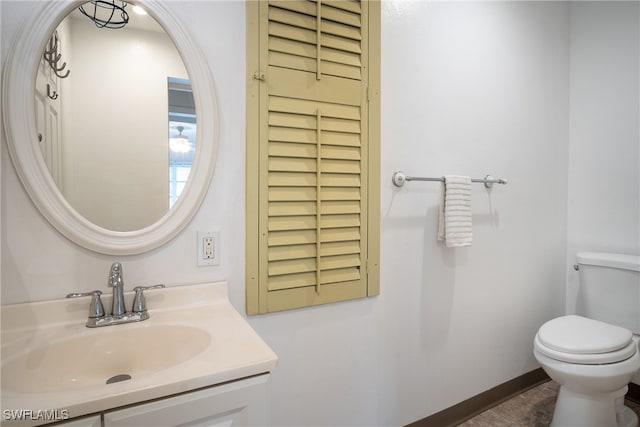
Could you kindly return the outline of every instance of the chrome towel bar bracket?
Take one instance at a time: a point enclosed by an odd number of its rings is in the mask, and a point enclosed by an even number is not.
[[[406,175],[403,171],[396,171],[392,177],[392,181],[394,185],[398,187],[402,187],[407,181],[435,181],[444,182],[444,177],[414,177]],[[495,178],[490,175],[486,175],[484,178],[478,179],[471,179],[471,182],[478,183],[483,183],[486,188],[488,189],[492,188],[493,184],[507,184],[507,180],[499,178]]]

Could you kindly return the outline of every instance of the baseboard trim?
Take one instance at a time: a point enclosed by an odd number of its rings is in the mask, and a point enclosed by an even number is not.
[[[506,382],[432,415],[407,425],[406,427],[444,427],[455,426],[471,418],[476,415],[497,405],[510,398],[549,380],[548,375],[540,368],[538,368]],[[638,386],[639,392],[638,396],[640,397],[640,386]]]

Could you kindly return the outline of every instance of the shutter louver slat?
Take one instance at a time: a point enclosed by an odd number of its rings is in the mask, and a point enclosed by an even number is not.
[[[321,222],[322,228],[330,228],[353,227],[359,227],[361,224],[359,215],[324,215]]]
[[[360,136],[361,130],[361,126],[359,120],[352,120],[333,118],[327,117],[322,123],[324,131],[330,131],[350,133],[354,133]]]
[[[315,272],[309,272],[311,273],[294,274],[275,276],[270,276],[268,280],[268,290],[272,291],[297,288],[311,286],[315,286]]]
[[[280,172],[273,172],[269,174],[268,183],[270,187],[281,186],[297,187],[316,186],[316,175],[311,173],[302,173]],[[348,185],[347,181],[339,181],[334,181],[333,186],[337,186],[341,182],[345,182],[345,185]]]
[[[316,61],[315,57],[312,58],[299,56],[278,52],[272,52],[269,53],[269,65],[294,70],[310,72],[315,72],[316,68]]]
[[[282,157],[286,156],[290,157],[311,158],[315,159],[317,152],[316,147],[308,144],[289,143],[273,142],[270,143],[268,152],[269,156],[277,156]]]
[[[269,218],[268,227],[268,231],[284,231],[293,230],[316,229],[316,218],[310,215],[306,216],[299,216],[292,215],[288,216],[275,216]],[[345,215],[324,215],[321,219],[321,229],[352,227],[358,227],[361,225],[359,215],[347,214]]]
[[[290,69],[311,72],[317,71],[317,61],[309,57],[287,54],[281,52],[273,51],[269,53],[269,65]],[[323,74],[347,78],[357,80],[361,80],[361,69],[360,65],[354,65],[349,63],[339,62],[333,62],[323,59],[321,68]],[[337,55],[334,55],[334,59],[338,60]]]
[[[361,173],[360,162],[358,161],[341,160],[331,159],[323,163],[323,172],[346,173],[350,173],[357,174]]]
[[[295,247],[285,246],[281,246],[273,247],[269,253],[269,261],[273,261],[291,259],[314,258],[316,253],[315,248],[315,244],[309,244],[305,245],[296,245]],[[351,254],[360,254],[360,244],[356,241],[344,241],[342,242],[330,242],[323,244],[321,251],[322,256],[342,255]]]
[[[280,261],[274,261],[269,264],[269,276],[279,276],[316,271],[316,267],[315,258]],[[331,274],[331,270],[343,270],[347,268],[360,267],[360,258],[357,253],[356,255],[344,255],[327,257],[325,262],[321,263],[321,271]]]
[[[360,188],[351,188],[337,187],[333,188],[327,187],[323,187],[321,191],[321,199],[329,201],[332,200],[360,200]]]
[[[295,273],[279,275],[274,275],[269,278],[268,290],[272,291],[289,289],[312,286],[315,286],[315,272],[303,272],[301,273]],[[360,279],[360,269],[357,267],[346,268],[327,270],[323,271],[323,279],[320,285],[352,281],[356,281]]]
[[[323,74],[334,76],[343,77],[355,80],[361,80],[361,69],[359,66],[355,66],[347,65],[325,61],[322,61],[322,70]]]
[[[316,172],[316,162],[312,159],[299,159],[283,157],[273,157],[269,159],[269,171],[282,171],[305,172]]]
[[[268,205],[268,217],[276,216],[299,215],[315,215],[316,211],[315,202],[306,202],[302,203],[300,202],[296,203],[290,202],[270,202]]]
[[[360,202],[358,201],[350,201],[346,202],[342,201],[338,202],[332,202],[328,201],[324,203],[322,213],[325,214],[334,214],[357,213],[361,213]]]
[[[307,272],[316,272],[316,265],[315,258],[309,258],[307,259],[300,259],[294,260],[288,259],[284,261],[274,261],[269,263],[269,276],[277,276],[288,275]]]
[[[315,230],[309,231],[304,231],[300,232],[296,230],[297,231],[292,231],[274,232],[269,234],[268,242],[269,246],[282,246],[286,245],[307,244],[316,242],[316,235]]]
[[[301,129],[281,128],[271,128],[267,131],[269,132],[268,136],[270,141],[297,142],[301,142],[314,143],[314,132],[309,131]]]
[[[315,203],[311,202],[270,202],[268,208],[268,216],[306,215],[316,215]],[[321,211],[322,215],[339,214],[359,214],[361,211],[359,201],[342,201],[338,202],[326,201],[323,205]]]
[[[314,217],[310,216],[289,216],[287,217],[279,217],[269,218],[268,227],[268,231],[296,230],[307,229],[316,229],[316,221]]]
[[[336,187],[360,187],[361,183],[360,176],[356,174],[332,174],[326,173],[324,176],[324,180],[327,186]]]
[[[326,131],[327,137],[328,139],[330,136],[332,145],[355,146],[361,146],[361,138],[359,134],[340,133],[336,132]]]
[[[360,258],[359,254],[354,254],[350,255],[345,255],[326,257],[326,264],[331,267],[326,269],[334,270],[337,269],[353,267],[360,267]],[[321,265],[321,268],[325,269],[325,264],[324,261]]]
[[[359,240],[361,236],[359,227],[352,227],[354,228],[338,229],[331,229],[323,230],[321,237],[321,242],[334,242],[355,240]]]
[[[322,255],[325,256],[335,255],[350,254],[360,254],[360,243],[357,241],[345,241],[343,242],[329,242],[324,244],[322,248]]]
[[[270,261],[287,260],[294,259],[311,258],[315,257],[315,244],[309,244],[307,245],[297,245],[294,247],[281,246],[279,247],[273,247],[269,252],[269,256],[268,260]],[[324,252],[323,250],[323,254],[326,253],[330,254],[330,252]]]
[[[323,280],[321,284],[323,285],[331,283],[345,282],[350,281],[360,280],[360,268],[343,268],[341,269],[328,270],[323,273]]]
[[[273,157],[286,157],[309,158],[316,158],[317,154],[317,150],[315,146],[306,144],[290,143],[272,142],[269,146],[268,154]],[[360,160],[360,149],[357,147],[331,145],[333,146],[326,146],[321,149],[321,156],[326,159],[343,160]]]
[[[288,98],[276,96],[271,96],[269,99],[269,111],[278,112],[294,113],[310,115],[315,115],[315,111],[317,107],[317,102],[303,99],[295,99],[295,104]],[[356,106],[326,103],[321,106],[325,117],[330,118],[338,118],[355,120],[360,121],[360,109]]]
[[[315,139],[312,135],[312,132],[304,130],[291,128],[271,128],[269,131],[269,141],[295,142],[315,144]],[[332,145],[355,146],[360,146],[361,141],[359,134],[339,133],[327,131],[332,137]]]
[[[275,52],[279,52],[285,54],[295,55],[310,58],[315,58],[317,50],[315,46],[307,43],[301,43],[285,38],[277,37],[275,35],[269,39],[270,51]]]
[[[359,0],[323,0],[324,4],[338,9],[342,9],[354,13],[361,14],[361,9]]]
[[[270,190],[269,195],[269,201],[313,201],[319,199],[316,197],[317,193],[316,188],[308,187],[309,188],[287,187],[275,187]]]
[[[269,126],[283,126],[296,128],[311,129],[316,129],[315,117],[301,114],[296,114],[293,112],[286,113],[270,112],[269,115]]]
[[[359,161],[360,159],[360,150],[358,147],[340,146],[327,146],[323,148],[321,154],[323,158],[328,159],[356,160]]]

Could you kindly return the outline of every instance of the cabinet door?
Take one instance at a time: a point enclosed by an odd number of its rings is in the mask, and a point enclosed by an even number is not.
[[[101,416],[99,415],[94,416],[77,419],[73,419],[69,421],[58,424],[58,426],[63,427],[102,427]]]
[[[266,399],[266,387],[269,374],[259,376],[172,397],[116,411],[104,413],[104,427],[136,426],[191,426],[223,427],[259,425],[263,426],[269,424]]]

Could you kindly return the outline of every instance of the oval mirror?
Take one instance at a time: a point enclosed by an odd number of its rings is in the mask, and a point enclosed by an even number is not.
[[[23,186],[38,208],[54,227],[71,240],[84,247],[104,254],[123,255],[140,253],[159,247],[180,232],[196,212],[206,193],[213,171],[217,138],[217,114],[211,77],[206,61],[184,28],[160,2],[136,1],[150,16],[139,18],[133,10],[134,4],[111,0],[94,2],[47,2],[25,27],[9,54],[3,81],[3,117],[10,154]],[[128,14],[127,22],[119,28],[104,28],[121,18],[120,12],[105,15],[100,8],[113,3]],[[44,52],[29,56],[22,52]]]

